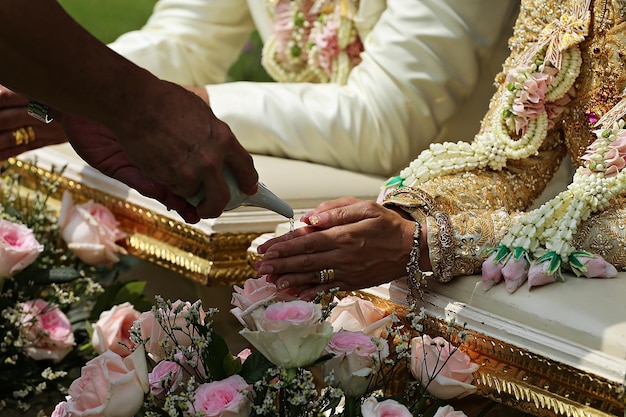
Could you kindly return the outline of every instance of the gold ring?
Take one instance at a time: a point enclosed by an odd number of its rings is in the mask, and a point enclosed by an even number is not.
[[[34,129],[30,125],[26,128],[22,127],[12,132],[13,138],[14,136],[16,146],[25,145],[34,141],[36,138]]]
[[[320,284],[331,283],[333,282],[335,277],[335,273],[334,269],[331,268],[327,269],[319,270]]]

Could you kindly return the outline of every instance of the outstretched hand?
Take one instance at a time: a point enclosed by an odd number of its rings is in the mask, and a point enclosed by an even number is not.
[[[354,290],[378,285],[405,276],[413,237],[414,221],[406,219],[396,212],[381,206],[371,201],[364,201],[349,196],[323,203],[300,219],[309,225],[289,233],[272,239],[259,246],[258,251],[264,257],[254,265],[260,275],[265,275],[281,289],[288,288],[290,292],[304,299],[313,299],[319,292],[338,287],[342,290]],[[319,270],[334,269],[334,281],[321,283]]]

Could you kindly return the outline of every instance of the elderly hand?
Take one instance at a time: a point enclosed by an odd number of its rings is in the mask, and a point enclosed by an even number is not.
[[[405,276],[407,263],[413,240],[414,222],[404,218],[398,213],[370,201],[364,201],[348,197],[323,203],[304,216],[301,220],[310,225],[272,239],[259,246],[258,252],[264,256],[255,266],[260,276],[265,274],[281,288],[287,288],[293,293],[304,299],[313,299],[319,292],[338,287],[342,290],[352,290],[374,286]],[[325,282],[321,283],[320,270],[332,270],[333,281],[328,281],[329,272],[325,271]]]
[[[45,124],[29,116],[27,112],[28,99],[0,85],[0,160],[4,160],[22,153],[26,151],[35,149],[49,145],[66,142],[66,138],[60,126],[56,123]]]
[[[76,115],[62,114],[60,120],[71,143],[78,154],[89,164],[99,170],[104,174],[118,180],[135,189],[143,195],[160,200],[166,207],[176,210],[187,222],[196,223],[200,218],[193,206],[186,202],[186,200],[170,191],[167,187],[142,172],[126,154],[122,149],[115,136],[104,127],[94,122]]]

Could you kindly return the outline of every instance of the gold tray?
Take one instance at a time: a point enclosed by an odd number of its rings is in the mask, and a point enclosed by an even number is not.
[[[63,191],[68,190],[79,203],[91,200],[102,204],[111,210],[128,236],[123,244],[130,254],[172,270],[199,283],[210,286],[229,286],[241,282],[256,274],[246,260],[246,251],[252,241],[260,233],[218,233],[209,235],[185,223],[176,221],[108,194],[104,191],[86,186],[78,182],[37,166],[33,163],[11,158],[8,161],[8,169],[20,175],[23,187],[34,189],[36,184],[44,177],[51,181],[59,180],[59,188],[53,197],[60,201]]]

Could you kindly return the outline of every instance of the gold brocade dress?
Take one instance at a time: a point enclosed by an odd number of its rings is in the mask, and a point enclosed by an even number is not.
[[[577,44],[583,62],[574,84],[570,102],[564,106],[562,114],[553,120],[538,151],[531,156],[515,160],[509,159],[502,169],[481,168],[437,176],[422,183],[402,187],[387,196],[383,203],[387,206],[399,206],[415,219],[426,223],[429,252],[434,276],[438,281],[449,281],[452,277],[478,273],[485,258],[485,251],[499,244],[512,225],[519,220],[542,192],[568,152],[576,168],[580,166],[587,147],[596,139],[593,133],[598,119],[619,103],[624,103],[622,92],[626,85],[626,2],[622,0],[597,0],[588,5],[588,26],[584,38]],[[481,133],[493,129],[491,114],[500,108],[495,104],[507,90],[506,74],[517,65],[528,48],[536,43],[548,25],[571,21],[571,11],[589,2],[577,0],[524,0],[509,45],[512,53],[504,64],[503,71],[496,79],[498,90],[492,99],[489,112],[483,120]],[[571,243],[577,250],[585,250],[601,256],[620,270],[626,268],[626,199],[616,195],[606,207],[590,216],[579,224]],[[567,33],[559,39],[568,41]]]

